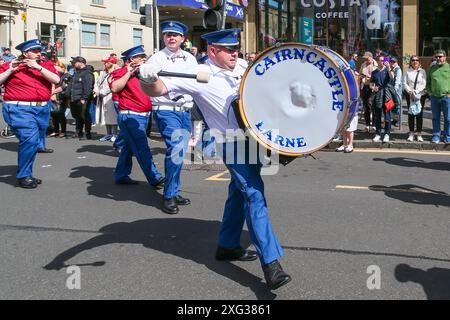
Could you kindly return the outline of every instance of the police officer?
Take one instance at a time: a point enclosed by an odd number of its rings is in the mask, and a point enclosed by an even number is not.
[[[172,99],[165,97],[152,97],[152,106],[154,117],[160,132],[165,141],[167,147],[165,161],[165,181],[163,205],[162,209],[165,213],[172,214],[177,214],[179,211],[178,205],[186,205],[190,204],[190,200],[179,195],[180,187],[180,177],[182,169],[183,161],[190,135],[182,135],[176,134],[178,139],[171,138],[175,130],[181,129],[189,133],[192,131],[191,124],[191,117],[190,108],[193,106],[192,99],[189,95],[180,95]],[[165,21],[161,23],[161,27],[165,48],[149,58],[149,62],[157,66],[163,71],[176,72],[186,72],[197,67],[197,62],[195,57],[191,53],[181,50],[180,46],[184,41],[188,27],[177,21]]]
[[[18,168],[17,177],[20,187],[31,189],[37,187],[42,181],[33,177],[32,168],[38,150],[40,139],[40,134],[45,133],[49,122],[50,112],[50,106],[48,105],[51,95],[52,84],[59,84],[59,78],[53,64],[49,61],[41,62],[41,43],[39,39],[34,39],[23,42],[15,48],[22,52],[22,56],[0,66],[0,85],[4,85],[5,89],[3,107],[3,115],[6,122],[13,130],[19,140],[18,161]]]
[[[164,183],[164,179],[158,171],[152,160],[153,158],[148,143],[146,132],[147,125],[152,105],[148,96],[143,93],[136,75],[137,68],[146,60],[146,55],[143,46],[141,45],[127,50],[123,53],[125,64],[122,68],[116,70],[111,73],[109,82],[112,92],[118,93],[119,103],[119,107],[118,124],[120,128],[121,135],[125,142],[122,147],[115,172],[115,182],[118,184],[137,184],[137,182],[129,177],[132,169],[132,156],[135,156],[149,183],[156,188],[161,188]]]
[[[228,198],[225,204],[223,219],[221,225],[216,256],[216,260],[236,260],[247,261],[254,260],[258,257],[240,246],[240,238],[244,222],[246,221],[250,236],[261,262],[268,289],[277,289],[290,281],[291,277],[283,271],[278,259],[283,255],[283,251],[273,231],[269,220],[263,181],[260,174],[261,164],[227,162],[227,150],[234,150],[230,157],[241,156],[236,150],[235,142],[230,143],[226,142],[226,131],[230,129],[238,130],[239,126],[230,103],[237,97],[241,80],[247,66],[244,60],[238,58],[240,29],[236,28],[207,33],[201,37],[208,42],[208,61],[204,64],[198,66],[198,70],[210,72],[211,76],[210,80],[207,84],[199,83],[192,79],[176,78],[166,78],[158,79],[159,67],[151,64],[145,64],[139,69],[142,77],[141,85],[144,91],[151,96],[169,95],[171,97],[186,93],[191,95],[201,111],[208,127],[221,133],[225,138],[222,145],[224,152],[224,161],[231,175]]]

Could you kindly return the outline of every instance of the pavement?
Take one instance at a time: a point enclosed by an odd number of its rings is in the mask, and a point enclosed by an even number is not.
[[[432,117],[430,101],[426,100],[424,111],[423,129],[422,136],[424,138],[424,142],[418,142],[416,141],[410,142],[406,140],[409,134],[407,106],[404,99],[402,106],[402,117],[401,126],[392,126],[391,130],[390,141],[389,143],[378,142],[378,143],[371,141],[375,135],[375,132],[367,133],[363,114],[360,114],[358,129],[355,133],[354,142],[354,148],[401,149],[425,150],[446,151],[450,150],[450,145],[441,142],[438,144],[431,143],[432,131]],[[333,150],[340,146],[342,142],[331,142],[327,148]],[[441,126],[443,129],[443,120]]]

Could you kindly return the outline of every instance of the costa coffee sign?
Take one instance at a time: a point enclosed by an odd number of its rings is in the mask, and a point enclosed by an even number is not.
[[[361,6],[361,1],[359,0],[300,0],[301,3],[303,7],[308,8],[312,7],[313,6],[317,8],[321,8],[326,6],[327,3],[329,3],[328,9],[335,9],[339,4],[341,7],[350,6]]]

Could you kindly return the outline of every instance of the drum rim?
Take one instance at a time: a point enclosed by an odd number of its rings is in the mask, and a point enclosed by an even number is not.
[[[251,67],[246,69],[240,83],[239,94],[240,99],[238,104],[240,117],[243,123],[245,128],[257,142],[263,145],[267,149],[284,156],[299,157],[315,153],[329,145],[333,138],[316,148],[307,152],[291,152],[291,153],[276,149],[264,141],[260,139],[251,127],[247,118],[243,111],[243,90],[248,73],[254,64]],[[331,56],[322,50],[320,46],[310,45],[298,42],[288,42],[276,45],[275,45],[265,49],[255,57],[255,62],[262,56],[271,50],[287,46],[299,45],[304,47],[316,49],[317,50],[328,58],[339,71],[339,75],[343,81],[348,99],[350,96],[350,90],[346,79],[344,75],[344,72]],[[349,105],[352,101],[347,100],[345,113],[343,119],[348,119],[350,110],[349,109]],[[344,120],[336,131],[335,133],[341,132],[347,122]],[[341,59],[346,62],[344,58],[338,54]],[[349,66],[347,62],[348,68]]]

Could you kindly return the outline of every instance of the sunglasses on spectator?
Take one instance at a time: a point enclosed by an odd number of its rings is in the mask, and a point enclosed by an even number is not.
[[[411,62],[418,62],[420,60],[418,59],[411,59]]]

